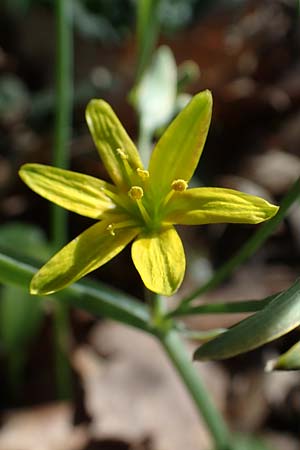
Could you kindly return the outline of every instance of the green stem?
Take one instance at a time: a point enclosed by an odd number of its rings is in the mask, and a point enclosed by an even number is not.
[[[230,448],[229,441],[230,437],[229,432],[220,414],[213,404],[206,388],[202,383],[199,372],[194,367],[178,334],[175,330],[171,330],[165,334],[159,337],[161,343],[163,347],[177,371],[178,374],[185,385],[197,408],[199,415],[203,419],[213,438],[215,443],[216,449],[223,450]]]
[[[200,416],[205,422],[215,442],[217,450],[227,450],[229,447],[229,433],[225,424],[222,418],[213,404],[208,393],[201,380],[199,372],[195,369],[179,335],[175,327],[177,325],[165,316],[166,307],[164,298],[158,295],[148,291],[148,296],[152,298],[152,312],[153,332],[157,337],[193,400]]]
[[[53,166],[68,169],[70,157],[69,144],[71,129],[72,107],[73,83],[73,71],[72,16],[72,4],[71,0],[56,0],[56,49],[57,53],[56,68],[56,100],[54,148],[53,153]],[[52,239],[54,248],[57,249],[64,245],[67,240],[67,211],[53,204],[52,209]]]
[[[258,230],[240,249],[231,259],[221,267],[207,283],[197,289],[193,292],[181,302],[180,308],[189,304],[193,300],[209,290],[213,289],[225,279],[239,266],[251,256],[252,256],[282,221],[286,215],[290,207],[300,196],[300,179],[298,179],[291,188],[281,203],[279,211],[272,219],[260,226]]]
[[[148,291],[148,295],[147,296],[149,300],[149,304],[151,308],[152,312],[152,320],[153,326],[157,326],[160,327],[161,323],[164,318],[165,308],[165,302],[162,296],[158,294]]]
[[[53,157],[53,165],[57,167],[68,169],[70,158],[69,142],[71,134],[72,108],[73,82],[73,49],[72,18],[72,0],[56,0],[55,4],[56,22],[56,52],[57,56],[56,65],[56,92],[55,131]],[[71,379],[71,371],[68,360],[67,349],[68,341],[70,334],[68,319],[68,307],[62,303],[56,305],[54,316],[55,325],[56,377],[58,393],[61,398],[69,397],[70,393]],[[67,243],[67,210],[52,204],[52,244],[55,251]]]

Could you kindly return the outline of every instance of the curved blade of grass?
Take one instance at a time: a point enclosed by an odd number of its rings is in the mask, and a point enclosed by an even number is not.
[[[194,355],[194,359],[198,360],[217,359],[225,359],[251,350],[267,343],[287,333],[300,325],[300,278],[286,291],[280,294],[263,309],[252,316],[240,322],[228,331],[197,349]]]
[[[97,316],[103,316],[150,332],[149,326],[149,313],[147,308],[132,297],[101,283],[88,281],[90,282],[84,282],[76,283],[62,291],[55,294],[55,298],[62,300],[72,306],[77,307]],[[16,259],[6,254],[0,253],[0,282],[5,284],[21,286],[28,288],[31,278],[36,272],[38,268],[20,259]]]
[[[188,306],[180,308],[170,312],[167,316],[171,318],[172,317],[180,317],[189,315],[208,314],[221,314],[244,313],[255,312],[261,310],[271,302],[279,293],[278,294],[272,295],[260,300],[250,300],[231,302],[221,303],[203,304],[195,306]]]
[[[265,368],[267,372],[275,370],[300,370],[300,341],[294,345],[286,352],[279,356],[277,359],[268,361]]]
[[[159,30],[160,26],[158,10],[160,2],[160,0],[139,0],[137,3],[137,25],[136,23],[137,43],[138,47],[137,52],[137,58],[136,79],[138,83],[148,64],[157,41],[159,34]]]

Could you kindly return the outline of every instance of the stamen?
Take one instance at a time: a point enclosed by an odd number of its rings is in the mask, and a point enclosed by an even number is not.
[[[128,192],[129,197],[134,200],[139,200],[143,197],[144,193],[142,188],[139,186],[132,186]]]
[[[149,172],[146,170],[140,169],[142,168],[137,168],[136,170],[137,174],[143,181],[149,178]]]
[[[172,189],[173,190],[177,192],[181,192],[185,191],[188,187],[188,185],[186,181],[182,179],[176,179],[178,180],[174,180],[171,185]]]
[[[166,196],[163,203],[163,207],[166,205],[176,192],[184,192],[188,187],[188,185],[186,181],[182,179],[176,179],[178,180],[174,180],[171,184],[171,189]]]
[[[131,199],[135,200],[142,216],[145,222],[149,225],[151,224],[151,219],[146,209],[141,200],[143,196],[144,195],[143,190],[140,186],[132,186],[128,193]]]

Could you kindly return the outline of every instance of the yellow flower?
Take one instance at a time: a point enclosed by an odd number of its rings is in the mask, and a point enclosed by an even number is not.
[[[233,190],[217,188],[188,188],[188,184],[195,170],[202,152],[211,119],[212,99],[209,90],[197,94],[171,124],[158,142],[152,154],[148,170],[144,169],[138,151],[109,105],[104,100],[91,100],[86,111],[87,122],[100,156],[114,184],[109,183],[86,175],[39,164],[25,164],[20,171],[21,178],[31,189],[51,201],[69,210],[99,221],[77,237],[51,258],[34,276],[31,283],[31,294],[49,294],[64,288],[109,261],[132,241],[132,259],[146,287],[159,294],[171,295],[180,287],[185,273],[185,256],[181,240],[173,225],[194,225],[212,223],[259,223],[275,215],[277,207],[260,198]]]

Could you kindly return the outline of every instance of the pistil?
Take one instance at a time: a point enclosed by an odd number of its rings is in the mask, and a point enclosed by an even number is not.
[[[109,233],[110,235],[115,236],[116,234],[115,230],[116,230],[129,227],[134,227],[137,225],[134,221],[130,220],[124,221],[123,221],[115,223],[113,222],[108,225],[106,229]]]

